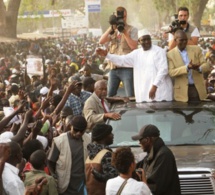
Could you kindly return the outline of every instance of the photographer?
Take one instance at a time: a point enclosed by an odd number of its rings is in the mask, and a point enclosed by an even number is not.
[[[181,29],[182,30],[185,32],[188,38],[188,42],[187,45],[196,45],[198,44],[198,40],[200,36],[200,34],[198,28],[189,24],[188,21],[189,16],[189,12],[188,8],[184,7],[179,7],[178,12],[178,18],[174,21],[173,22],[173,27],[172,29],[170,25],[170,29],[171,28],[169,35],[169,42],[168,47],[169,45],[169,50],[173,49],[176,45],[176,43],[174,39],[174,32],[177,30]],[[177,29],[177,25],[179,25],[178,27]],[[175,30],[174,29],[175,26]]]
[[[109,49],[110,53],[119,55],[123,55],[129,53],[133,50],[137,48],[138,40],[138,32],[137,28],[127,24],[127,13],[126,9],[122,7],[118,7],[116,10],[116,15],[114,16],[115,15],[110,16],[110,23],[111,25],[101,37],[99,41],[100,45],[101,44],[109,43]],[[111,70],[110,69],[108,84],[108,95],[109,97],[114,96],[118,93],[117,92],[120,82],[122,81],[125,89],[126,95],[127,96],[134,96],[133,83],[133,68],[128,67],[118,68],[117,68],[116,64],[114,64],[110,62],[108,62],[108,64]]]

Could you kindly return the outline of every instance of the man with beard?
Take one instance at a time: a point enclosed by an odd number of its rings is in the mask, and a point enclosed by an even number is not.
[[[185,32],[188,38],[188,45],[196,45],[198,44],[198,40],[200,36],[200,34],[198,28],[189,24],[188,22],[189,14],[189,9],[186,7],[179,7],[178,12],[177,19],[180,24],[180,28]],[[176,45],[176,42],[174,38],[174,32],[170,33],[169,34],[169,50],[173,49]]]
[[[166,146],[164,142],[160,137],[160,132],[156,126],[149,124],[144,126],[140,130],[138,135],[132,136],[132,140],[138,140],[144,152],[148,153],[145,158],[137,164],[137,168],[140,168],[145,174],[145,180],[153,195],[179,195],[181,194],[180,190],[180,186],[175,159],[173,154],[171,150]],[[142,172],[142,176],[144,175]]]

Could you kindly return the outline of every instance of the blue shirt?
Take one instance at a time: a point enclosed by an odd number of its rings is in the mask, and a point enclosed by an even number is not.
[[[73,115],[75,116],[76,115],[82,115],[82,112],[85,101],[90,97],[92,93],[91,93],[87,91],[81,91],[81,92],[79,97],[71,93],[66,102],[65,106],[67,106],[71,107],[73,111]]]
[[[183,51],[178,50],[180,51],[179,52],[182,58],[184,63],[187,68],[188,72],[188,84],[194,84],[194,83],[192,75],[192,70],[189,70],[188,67],[190,61],[188,55],[188,54],[185,48]]]

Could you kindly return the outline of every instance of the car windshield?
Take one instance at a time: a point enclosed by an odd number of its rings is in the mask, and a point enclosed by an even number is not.
[[[144,125],[148,124],[152,124],[158,127],[160,131],[160,135],[167,145],[208,145],[215,144],[215,110],[213,109],[192,108],[192,109],[185,108],[181,109],[176,108],[170,110],[166,109],[152,110],[135,109],[125,110],[121,110],[122,115],[121,120],[115,121],[110,120],[109,123],[113,127],[114,139],[113,147],[125,145],[134,146],[139,146],[139,141],[133,141],[130,136],[132,136],[138,133],[138,132]]]

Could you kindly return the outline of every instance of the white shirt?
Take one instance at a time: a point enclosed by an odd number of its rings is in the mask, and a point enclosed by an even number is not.
[[[198,28],[195,27],[195,28],[191,34],[191,37],[200,37],[200,34]],[[168,36],[168,41],[170,41],[174,39],[174,35],[171,33],[169,33]]]
[[[126,55],[117,55],[108,53],[107,58],[111,61],[118,66],[129,67],[133,67],[134,88],[135,94],[136,102],[141,102],[145,101],[149,102],[154,101],[160,101],[164,100],[168,101],[172,101],[173,97],[173,87],[172,82],[168,74],[168,67],[166,53],[164,49],[153,44],[150,50],[145,51],[141,48],[137,49]],[[149,98],[149,92],[152,86],[153,85],[158,87],[155,95],[155,99],[153,100]]]
[[[3,186],[4,190],[7,195],[23,195],[25,191],[24,183],[22,181],[18,175],[19,171],[19,169],[12,165],[8,163],[5,163],[4,169],[2,174]]]
[[[122,191],[121,195],[151,195],[150,189],[148,187],[144,182],[137,181],[132,178],[129,178],[127,181],[127,182]],[[106,195],[116,195],[120,187],[124,181],[124,179],[122,177],[118,176],[116,177],[108,180],[106,186]]]

